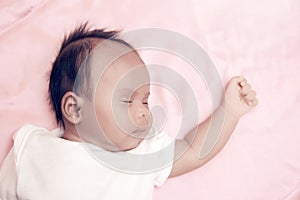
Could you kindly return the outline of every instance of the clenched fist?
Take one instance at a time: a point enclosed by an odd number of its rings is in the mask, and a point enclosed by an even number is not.
[[[248,112],[258,104],[258,100],[256,96],[256,92],[251,88],[251,86],[244,77],[240,76],[237,76],[232,78],[227,85],[225,90],[225,94],[223,102],[223,106],[225,107],[226,111],[227,114],[231,114],[235,117],[240,118],[245,114]]]

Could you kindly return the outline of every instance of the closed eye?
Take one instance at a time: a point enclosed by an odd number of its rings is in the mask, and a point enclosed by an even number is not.
[[[122,102],[127,103],[132,103],[132,101],[130,100],[121,100]]]

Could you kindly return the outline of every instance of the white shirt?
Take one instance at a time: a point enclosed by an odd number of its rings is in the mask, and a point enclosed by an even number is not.
[[[50,132],[43,128],[37,127],[30,125],[26,125],[16,132],[14,136],[14,145],[5,160],[0,171],[0,200],[12,200],[16,199],[23,200],[104,200],[135,200],[148,200],[152,199],[153,195],[154,186],[161,186],[168,177],[172,167],[172,162],[166,161],[172,159],[174,155],[174,142],[166,133],[162,132],[152,138],[143,140],[135,149],[128,151],[129,155],[142,153],[138,157],[139,159],[138,164],[145,163],[148,165],[147,160],[140,159],[144,153],[158,152],[165,147],[169,146],[167,153],[155,153],[155,163],[161,162],[161,168],[155,171],[148,167],[149,173],[143,173],[133,174],[134,171],[127,173],[126,167],[133,166],[131,160],[124,167],[108,165],[101,161],[101,157],[97,156],[97,152],[103,152],[99,155],[110,155],[115,154],[122,157],[122,154],[107,152],[93,145],[84,145],[83,143],[70,141],[60,138],[62,132],[57,129]],[[133,170],[141,169],[140,172],[145,171],[142,167]],[[116,170],[112,168],[121,169]]]

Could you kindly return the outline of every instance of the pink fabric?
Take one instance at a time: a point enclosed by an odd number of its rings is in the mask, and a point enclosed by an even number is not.
[[[241,120],[232,137],[220,154],[203,167],[180,177],[169,179],[164,186],[155,190],[155,199],[193,200],[270,199],[286,199],[293,200],[300,199],[300,130],[299,126],[300,112],[300,80],[299,75],[300,53],[300,2],[296,0],[276,1],[271,0],[249,1],[230,0],[226,1],[171,1],[138,1],[126,0],[120,1],[74,0],[28,0],[24,1],[0,1],[0,56],[1,60],[0,87],[0,165],[12,144],[12,132],[25,123],[31,123],[51,129],[55,127],[54,115],[50,111],[47,98],[48,74],[56,54],[63,35],[73,29],[76,24],[89,19],[95,27],[125,28],[124,31],[147,27],[158,27],[173,30],[190,37],[205,49],[216,65],[225,84],[231,76],[243,74],[257,91],[260,102],[259,106]],[[175,61],[169,58],[160,57],[162,63],[176,66]],[[209,113],[206,109],[202,118]],[[169,105],[170,112],[173,105]],[[172,129],[172,122],[168,126]]]

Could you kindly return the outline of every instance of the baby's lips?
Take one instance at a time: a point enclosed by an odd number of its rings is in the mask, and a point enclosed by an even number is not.
[[[143,127],[147,127],[149,124],[149,120],[147,118],[143,117],[139,117],[137,120],[138,125],[137,123],[137,125],[143,129]]]

